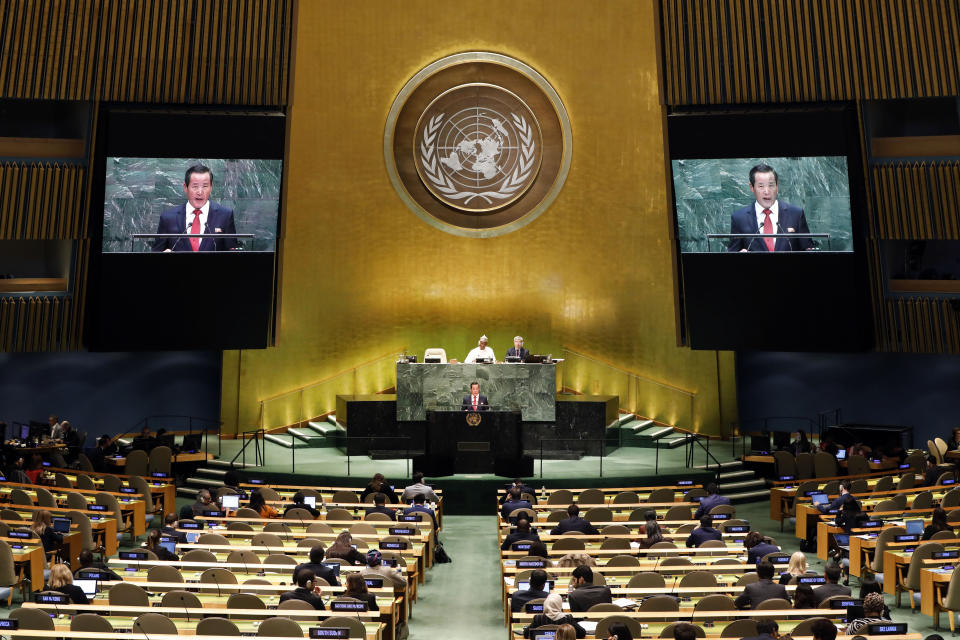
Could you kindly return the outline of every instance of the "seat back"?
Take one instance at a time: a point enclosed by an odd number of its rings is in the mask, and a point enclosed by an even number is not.
[[[351,491],[345,490],[337,490],[333,495],[330,502],[335,503],[359,503],[360,501],[357,494]]]
[[[344,616],[331,616],[320,622],[320,627],[349,628],[349,638],[365,638],[366,634],[364,626],[358,619]]]
[[[838,476],[836,457],[828,452],[820,451],[813,455],[814,471],[815,477],[820,478]]]
[[[159,473],[163,473],[167,476],[171,476],[171,469],[172,451],[170,447],[162,445],[153,448],[149,454],[148,463],[148,474]]]
[[[45,488],[38,486],[35,490],[37,497],[37,502],[38,506],[56,508],[58,505],[53,495]]]
[[[673,489],[663,487],[665,488],[659,488],[652,491],[645,502],[654,503],[667,503],[675,501],[675,493]]]
[[[644,600],[637,609],[638,611],[679,612],[679,604],[677,600],[671,596],[665,595],[656,595]],[[597,638],[602,637],[598,628]]]
[[[905,528],[900,526],[896,526],[882,529],[878,536],[874,557],[871,563],[871,570],[877,573],[883,573],[883,555],[887,545],[894,540],[896,535],[904,535],[906,532]],[[891,580],[896,579],[892,576],[885,576],[886,579]]]
[[[283,522],[270,522],[263,526],[263,532],[272,533],[283,533],[287,534],[292,533],[291,527],[287,524]]]
[[[625,491],[617,494],[613,497],[612,504],[635,504],[640,502],[639,496],[634,492]]]
[[[911,472],[907,473],[902,476],[897,484],[897,489],[909,489],[915,487],[915,473]]]
[[[284,554],[270,554],[264,558],[263,564],[268,565],[286,565],[295,566],[299,564],[297,560],[291,556]],[[361,541],[355,541],[358,545],[358,549],[360,548],[359,543]]]
[[[678,586],[683,587],[717,587],[717,582],[716,577],[714,573],[709,571],[692,571],[683,576],[679,582]]]
[[[736,509],[733,505],[721,504],[722,505],[717,505],[710,509],[709,514],[711,515],[715,515],[719,514],[724,515],[728,515],[732,517],[736,515]]]
[[[259,556],[254,551],[248,550],[232,550],[227,557],[227,563],[240,563],[248,565],[259,565],[260,561]]]
[[[216,563],[217,561],[216,555],[211,551],[203,549],[191,549],[182,555],[181,561],[188,562],[197,562]]]
[[[665,581],[663,575],[659,573],[647,571],[636,574],[631,577],[627,585],[628,588],[665,588]]]
[[[27,492],[20,488],[14,488],[10,491],[9,498],[14,505],[31,506],[34,504],[32,499]]]
[[[18,583],[18,578],[16,569],[12,554],[12,549],[6,541],[0,540],[0,586],[5,587],[9,587]]]
[[[943,551],[944,547],[941,543],[929,541],[919,545],[914,551],[911,556],[909,567],[903,585],[906,589],[918,592],[921,590],[921,572],[924,560],[932,558],[934,553]]]
[[[307,527],[306,532],[311,534],[316,533],[334,533],[333,528],[325,522],[317,521],[318,522],[313,522]]]
[[[630,540],[623,538],[608,538],[603,540],[600,546],[600,550],[630,550]]]
[[[151,490],[148,484],[144,478],[140,476],[132,476],[128,478],[128,484],[136,490],[145,504],[145,509],[148,514],[154,512],[154,504]]]
[[[768,598],[757,605],[756,609],[768,610],[789,609],[792,607],[790,601],[782,598]]]
[[[749,618],[743,618],[732,621],[724,627],[720,634],[721,637],[728,638],[735,638],[754,637],[758,635],[756,620]]]
[[[191,592],[181,589],[173,589],[165,593],[161,600],[161,607],[192,608],[203,608],[203,605],[196,593]],[[187,612],[174,614],[166,614],[171,617],[184,617]]]
[[[943,608],[949,611],[960,611],[960,564],[953,570],[950,580],[948,584],[947,591],[943,598]]]
[[[210,617],[201,619],[197,624],[195,631],[195,635],[220,636],[240,636],[240,630],[235,623],[223,617]]]
[[[78,463],[80,470],[88,472],[94,471],[92,463],[88,457],[84,453],[80,453],[78,456]]]
[[[862,455],[853,455],[848,458],[847,463],[847,471],[848,475],[852,475],[869,474],[871,471],[868,459]]]
[[[125,606],[150,607],[149,598],[146,591],[138,585],[128,582],[124,582],[114,585],[108,592],[108,598],[109,604],[117,606]]]
[[[577,504],[581,504],[585,505],[589,504],[596,505],[600,505],[605,504],[604,492],[600,489],[594,488],[582,490],[576,500]]]
[[[933,457],[937,464],[942,464],[943,458],[933,440],[927,440],[927,445],[929,453]]]
[[[617,555],[612,557],[607,561],[606,566],[612,567],[616,567],[639,566],[639,560],[637,556],[621,554],[623,555]]]
[[[733,598],[724,594],[711,594],[700,599],[694,607],[694,611],[731,611],[736,609]]]
[[[815,477],[814,472],[814,461],[813,454],[805,452],[797,454],[796,458],[797,474],[797,479],[809,479]]]
[[[80,613],[72,618],[70,625],[70,631],[102,633],[114,633],[114,628],[106,618],[94,613]]]
[[[624,525],[614,524],[604,526],[601,530],[600,529],[601,534],[606,536],[619,535],[627,535],[630,533],[630,529]]]
[[[303,638],[303,632],[299,624],[290,618],[278,616],[265,619],[259,626],[257,632],[257,636],[284,637],[292,637]]]
[[[674,637],[674,630],[677,625],[682,623],[674,622],[669,624],[663,629],[659,635],[660,638],[673,639]],[[692,625],[695,633],[695,637],[700,638],[705,638],[706,634],[703,628],[698,625]]]
[[[446,352],[444,348],[427,348],[424,353],[424,362],[426,362],[428,358],[438,358],[440,363],[443,364],[447,364],[447,357]]]
[[[181,583],[185,581],[180,571],[176,567],[165,565],[159,565],[148,568],[147,577],[148,582],[156,582]]]
[[[276,533],[260,532],[255,535],[252,540],[251,546],[255,546],[273,548],[282,547],[283,543],[282,539]]]
[[[795,455],[787,451],[774,451],[774,458],[776,466],[776,472],[778,476],[784,476],[788,475],[797,478],[797,467]]]
[[[55,486],[59,488],[74,489],[73,484],[69,478],[65,474],[61,472],[57,472],[55,475]]]
[[[573,496],[572,492],[566,489],[559,489],[561,490],[556,490],[551,493],[548,498],[546,504],[551,505],[569,505],[573,503]]]
[[[603,522],[608,522],[613,520],[613,513],[611,509],[606,507],[595,507],[587,510],[583,517],[588,521],[592,523]]]
[[[328,509],[326,519],[333,521],[346,521],[355,519],[353,513],[346,509],[342,508],[331,508],[333,509]]]
[[[178,635],[178,630],[176,625],[168,616],[158,613],[149,612],[140,615],[134,622],[133,627],[134,632],[138,631],[144,635],[149,634],[162,635],[160,634],[173,635]]]
[[[234,593],[227,598],[226,609],[267,609],[266,603],[261,598],[254,594],[248,593]]]
[[[286,510],[283,517],[288,520],[295,520],[305,522],[314,520],[314,516],[310,512],[303,508],[299,507],[296,507]],[[352,515],[351,517],[346,519],[352,519]],[[312,523],[310,526],[314,526]],[[330,519],[328,513],[328,518]]]
[[[277,609],[311,610],[315,609],[311,604],[303,600],[295,599],[288,599],[278,604]],[[323,579],[318,578],[315,580],[319,581]]]
[[[794,636],[812,636],[812,626],[816,621],[825,620],[830,622],[827,618],[821,617],[812,617],[804,620],[798,623],[793,629],[791,633]]]
[[[148,475],[149,463],[149,457],[146,451],[138,449],[129,452],[126,457],[124,472],[127,475],[133,475],[144,476]]]
[[[895,484],[894,477],[889,475],[885,476],[882,476],[876,483],[874,487],[874,492],[884,491],[888,491],[893,489]]]
[[[922,491],[915,496],[911,505],[911,509],[927,509],[933,507],[933,494],[929,491]]]
[[[96,490],[97,488],[96,484],[93,479],[88,476],[84,474],[78,474],[77,477],[76,488],[84,490]]]
[[[678,505],[669,508],[663,518],[668,521],[681,520],[688,520],[692,519],[691,508],[686,506]]]
[[[585,542],[575,537],[561,536],[553,543],[552,550],[555,551],[580,551],[585,550]]]

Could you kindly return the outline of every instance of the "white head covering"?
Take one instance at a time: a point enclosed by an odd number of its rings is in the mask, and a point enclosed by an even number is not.
[[[483,335],[479,338],[478,345],[483,342],[489,342],[489,341],[486,335]]]
[[[563,609],[561,596],[557,592],[552,592],[544,599],[544,613],[550,620],[558,620],[566,615]]]

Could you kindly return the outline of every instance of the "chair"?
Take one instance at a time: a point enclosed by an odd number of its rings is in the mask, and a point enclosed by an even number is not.
[[[552,511],[548,514],[547,521],[549,523],[557,523],[566,518],[567,516],[567,511]]]
[[[181,589],[173,589],[165,593],[161,599],[161,606],[164,607],[187,609],[193,608],[202,609],[203,605],[197,594],[192,592]],[[166,614],[170,617],[180,617],[189,616],[185,611],[184,613]]]
[[[509,518],[519,518],[523,516],[531,522],[536,522],[536,513],[533,509],[525,508],[519,508],[511,511],[508,515]]]
[[[144,476],[148,475],[149,461],[149,457],[146,451],[138,449],[129,452],[126,457],[126,461],[124,469],[124,474],[129,475],[133,475]]]
[[[620,567],[639,566],[639,559],[635,556],[621,554],[611,557],[607,562],[605,566],[612,567]]]
[[[240,632],[236,624],[228,619],[221,617],[211,617],[201,619],[197,624],[195,631],[195,635],[220,636],[239,636]]]
[[[724,594],[713,594],[702,597],[694,608],[694,612],[701,611],[731,611],[736,609],[733,598]]]
[[[733,621],[724,627],[720,634],[721,637],[730,638],[735,638],[754,637],[758,635],[758,632],[756,620],[749,618],[742,618]]]
[[[114,585],[108,592],[108,600],[109,604],[117,606],[132,606],[149,608],[150,606],[148,593],[141,587],[133,583],[128,582],[125,582]]]
[[[140,615],[133,623],[133,629],[138,630],[145,635],[149,634],[162,635],[176,635],[179,633],[176,625],[170,618],[162,614],[149,612]]]
[[[14,505],[29,506],[33,506],[33,501],[29,494],[21,488],[13,488],[10,492],[9,496],[10,500]]]
[[[653,572],[643,572],[633,575],[630,579],[627,585],[628,588],[665,588],[665,582],[664,578],[661,574]]]
[[[760,578],[756,572],[749,572],[743,574],[738,580],[735,584],[736,587],[741,587],[758,582]]]
[[[76,525],[81,536],[82,544],[82,548],[89,550],[100,555],[102,562],[105,549],[104,548],[102,537],[96,537],[90,520],[85,511],[77,510],[73,510],[67,513],[72,522],[72,525]],[[103,532],[98,532],[101,536]]]
[[[321,540],[316,538],[302,538],[297,541],[297,547],[304,547],[309,549],[317,545],[322,545],[325,543]]]
[[[797,454],[796,458],[797,474],[797,478],[801,480],[814,478],[814,461],[813,454],[804,452]],[[756,635],[755,631],[752,635]]]
[[[629,550],[631,549],[629,540],[622,538],[607,538],[601,543],[600,548],[602,550]]]
[[[847,461],[847,471],[848,475],[855,475],[868,474],[872,472],[869,462],[865,456],[859,455],[852,455]]]
[[[874,492],[889,491],[894,488],[894,480],[893,476],[882,476],[877,482],[874,487]]]
[[[351,504],[360,502],[357,494],[351,491],[343,490],[337,490],[333,495],[330,501],[332,503],[346,503]]]
[[[349,638],[366,638],[366,633],[363,623],[357,619],[344,616],[331,616],[320,622],[319,627],[326,627],[345,628],[349,629]]]
[[[581,551],[585,550],[585,542],[575,537],[562,536],[552,545],[552,551]]]
[[[364,517],[365,520],[372,521],[393,521],[393,519],[386,514],[378,512],[370,512],[372,513],[367,513]]]
[[[606,507],[595,507],[587,510],[583,517],[588,521],[592,523],[603,522],[608,522],[613,520],[613,514],[612,510]]]
[[[822,620],[830,621],[826,618],[822,617],[812,617],[804,620],[797,624],[790,633],[794,636],[812,636],[812,625],[816,622]]]
[[[58,506],[55,498],[48,490],[39,486],[35,488],[35,490],[37,497],[37,505],[43,507],[48,507],[55,508]]]
[[[601,534],[606,536],[619,535],[630,535],[630,528],[624,525],[614,524],[603,526],[603,528],[600,531]]]
[[[264,558],[263,565],[286,565],[295,566],[299,564],[295,558],[291,556],[283,554],[271,554]],[[360,548],[358,540],[358,549]]]
[[[73,484],[67,476],[61,472],[57,472],[55,475],[55,486],[59,488],[74,489]]]
[[[667,566],[691,566],[693,563],[689,558],[680,556],[682,557],[671,557],[665,558],[660,562],[660,566],[666,567]]]
[[[887,512],[901,510],[904,507],[900,507],[895,500],[891,499],[885,499],[878,502],[874,505],[873,512]]]
[[[186,562],[200,562],[214,564],[217,562],[216,555],[211,551],[203,549],[191,549],[182,555],[181,561]]]
[[[641,611],[666,612],[675,612],[679,611],[679,604],[677,600],[671,596],[663,595],[657,595],[645,599],[636,610]],[[598,633],[597,637],[601,637]]]
[[[904,527],[896,526],[882,529],[877,538],[877,541],[870,568],[876,575],[878,581],[883,582],[883,555],[887,545],[894,540],[896,535],[903,535],[907,532]]]
[[[733,505],[729,505],[721,504],[722,505],[717,505],[710,509],[709,515],[728,515],[732,517],[736,515],[736,509]]]
[[[910,561],[905,573],[903,565],[897,565],[897,578],[895,584],[896,606],[901,607],[901,598],[903,591],[907,591],[910,598],[911,613],[915,612],[916,603],[915,596],[919,594],[921,589],[921,572],[925,560],[932,558],[934,553],[944,551],[943,545],[937,542],[928,541],[919,545],[911,555]]]
[[[678,505],[669,508],[665,514],[664,519],[668,521],[687,520],[692,519],[692,515],[691,508],[684,506]]]
[[[152,495],[150,487],[144,478],[140,476],[131,476],[128,480],[129,486],[135,489],[145,504],[145,511],[146,519],[148,523],[154,519],[158,514],[162,516],[161,510],[156,507]]]
[[[8,508],[0,509],[0,519],[6,520],[21,521],[24,519],[21,516],[17,511]]]
[[[0,598],[6,598],[8,608],[12,602],[13,588],[19,587],[21,594],[21,599],[25,600],[28,587],[29,581],[24,574],[18,572],[13,557],[11,548],[7,542],[0,540]]]
[[[640,638],[642,633],[642,629],[640,621],[623,615],[616,615],[616,614],[604,618],[598,621],[595,633],[595,638],[607,638],[609,635],[609,628],[612,624],[619,623],[625,624],[630,631],[634,638]]]
[[[934,440],[934,445],[935,443],[937,449],[940,454],[941,459],[944,459],[946,453],[948,449],[947,443],[940,437],[936,437]]]
[[[230,570],[220,567],[212,567],[203,571],[200,576],[200,583],[211,583],[219,585],[238,585],[238,580],[235,574]],[[227,592],[234,593],[234,589]]]
[[[942,455],[933,441],[928,438],[927,443],[928,450],[930,454],[935,460],[936,464],[943,464],[943,459]]]
[[[198,544],[207,545],[217,545],[230,546],[230,541],[222,535],[214,533],[204,533],[199,536],[197,540]]]
[[[612,504],[635,504],[640,502],[640,498],[636,493],[632,492],[620,492],[614,496],[612,500]]]
[[[282,533],[287,534],[292,533],[291,527],[287,524],[283,522],[271,522],[266,524],[263,528],[263,532],[272,533]]]
[[[97,488],[96,483],[89,476],[82,474],[78,474],[76,488],[83,490],[96,490]]]
[[[73,491],[66,492],[67,500],[67,504],[68,508],[80,511],[86,511],[88,508],[88,503],[84,495]]]
[[[427,348],[424,353],[424,362],[428,362],[428,358],[439,358],[439,363],[443,364],[447,364],[447,358],[446,353],[444,348]]]
[[[726,543],[722,540],[707,540],[700,544],[699,548],[726,548]]]
[[[915,485],[915,474],[912,472],[902,475],[897,485],[897,489],[912,489]]]
[[[757,604],[756,610],[780,610],[793,608],[790,601],[782,598],[769,598]]]
[[[238,531],[253,532],[254,530],[250,523],[233,521],[228,523],[227,530],[232,531]]]
[[[661,632],[659,636],[661,638],[674,639],[674,629],[680,622],[674,622],[667,625]],[[695,633],[695,637],[700,638],[705,638],[706,636],[705,631],[698,625],[692,625]]]
[[[94,613],[80,613],[72,618],[70,625],[70,631],[102,633],[114,633],[114,628],[106,618]]]
[[[546,502],[547,505],[569,505],[573,503],[573,496],[572,492],[566,489],[561,489],[557,490],[554,490],[549,496]]]
[[[226,604],[226,609],[254,609],[258,610],[267,608],[266,604],[261,598],[254,594],[250,593],[233,593],[228,598]],[[235,616],[238,617],[248,617],[246,616]]]
[[[321,521],[313,522],[306,528],[306,533],[314,534],[318,533],[323,534],[323,533],[330,534],[334,533],[333,528],[326,523]]]
[[[605,499],[603,489],[592,488],[581,491],[576,500],[577,504],[581,504],[585,505],[589,504],[594,505],[601,505],[605,504]]]
[[[135,537],[133,531],[133,522],[125,522],[121,507],[116,497],[110,493],[100,492],[95,495],[96,504],[106,506],[108,510],[117,521],[117,536],[119,540],[122,534],[127,533],[131,536],[131,540]]]
[[[353,514],[349,510],[342,508],[331,508],[333,509],[328,509],[326,519],[330,521],[347,521],[355,519]]]
[[[277,535],[273,533],[261,532],[254,536],[251,542],[251,546],[267,547],[271,547],[275,548],[283,546],[283,540]]]
[[[623,612],[623,608],[615,604],[609,603],[597,603],[591,606],[586,610],[589,612]]]
[[[9,613],[9,618],[18,621],[20,629],[47,631],[55,631],[54,621],[47,612],[40,609],[34,609],[18,608]],[[46,638],[28,637],[18,636],[17,640],[47,640]]]
[[[171,476],[171,469],[172,451],[170,447],[162,445],[153,448],[150,452],[148,462],[148,473],[152,475],[154,473],[162,473],[166,476]]]
[[[835,456],[825,451],[820,451],[813,455],[814,477],[821,478],[838,476],[837,461]]]
[[[928,509],[933,507],[933,494],[929,491],[922,491],[916,495],[911,505],[911,509]]]
[[[149,568],[147,574],[147,582],[183,583],[185,581],[180,571],[175,567],[164,565],[158,565]]]
[[[675,493],[673,489],[669,488],[659,488],[652,491],[645,502],[652,503],[667,503],[675,501]]]
[[[257,636],[282,637],[292,637],[303,638],[303,632],[299,624],[293,620],[286,617],[276,616],[265,619],[258,627],[257,632]]]
[[[941,590],[935,590],[935,600],[933,608],[934,629],[940,629],[940,615],[941,611],[945,611],[949,612],[949,620],[951,632],[955,631],[956,617],[955,612],[960,611],[960,564],[953,571],[945,593]]]
[[[682,577],[678,584],[679,587],[717,587],[717,582],[714,572],[705,571],[692,571]]]
[[[924,472],[926,461],[926,456],[921,451],[917,451],[912,454],[908,455],[904,461],[905,464],[909,464],[912,472],[916,474],[923,474]]]
[[[283,518],[286,520],[295,520],[303,522],[310,521],[315,519],[311,513],[305,509],[300,507],[294,507],[285,511]],[[352,516],[345,519],[353,519]],[[328,519],[334,519],[329,517],[328,513]]]
[[[958,474],[954,471],[946,471],[939,476],[936,482],[937,485],[943,485],[945,481],[956,480]]]
[[[829,495],[838,494],[839,492],[839,480],[832,480],[825,483],[820,491]]]
[[[859,478],[851,481],[850,486],[850,492],[854,494],[867,493],[869,490],[869,485],[867,479],[863,478]]]
[[[250,565],[258,565],[261,563],[258,555],[254,552],[250,550],[233,550],[228,554],[227,561],[229,563],[238,563]]]
[[[790,476],[797,477],[797,467],[795,455],[787,451],[775,451],[773,454],[776,466],[776,472],[778,476]]]
[[[942,540],[951,540],[956,538],[957,534],[951,530],[944,530],[935,533],[931,536],[930,541]]]
[[[715,523],[716,528],[722,532],[725,532],[726,527],[737,526],[746,526],[748,523],[744,520],[736,518],[720,521],[719,523]]]
[[[684,501],[689,502],[696,502],[700,498],[708,496],[709,494],[704,488],[700,487],[696,487],[691,489],[684,494]]]
[[[897,509],[906,509],[908,496],[904,493],[902,493],[897,495],[890,498],[891,501],[895,504]]]
[[[296,599],[290,599],[282,602],[277,605],[277,609],[309,610],[315,609],[312,605],[305,601]],[[318,582],[323,579],[317,578]]]

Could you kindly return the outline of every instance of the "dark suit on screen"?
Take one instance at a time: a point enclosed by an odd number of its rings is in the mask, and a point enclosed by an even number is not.
[[[741,609],[756,609],[759,604],[767,599],[776,598],[780,598],[790,601],[786,590],[783,585],[773,583],[771,580],[759,580],[758,582],[751,584],[745,586],[744,591],[735,599],[735,605]]]
[[[514,346],[507,350],[505,357],[512,357],[516,356],[521,358],[521,360],[525,360],[529,356],[530,352],[526,349],[521,347],[519,354]]]
[[[805,217],[803,209],[778,199],[778,222],[779,228],[774,228],[774,233],[789,233],[788,229],[792,229],[796,233],[810,233]],[[758,226],[755,205],[755,201],[737,210],[731,215],[731,225],[730,234],[751,234],[762,233],[762,227]],[[768,250],[763,238],[731,238],[728,247],[728,252],[736,252],[742,249],[765,252]],[[775,244],[775,252],[792,251],[802,251],[813,247],[813,240],[806,238],[778,238]]]
[[[473,395],[466,395],[462,401],[462,411],[473,411]],[[490,409],[486,395],[478,394],[478,411],[484,411]]]
[[[210,200],[206,226],[200,233],[214,233],[235,234],[236,230],[233,211]],[[162,212],[159,222],[157,232],[167,234],[188,233],[186,203]],[[188,236],[179,238],[156,238],[151,251],[160,252],[169,249],[176,251],[193,251]],[[203,238],[200,243],[199,251],[224,251],[236,248],[238,244],[235,238],[216,239],[210,238]],[[191,211],[190,219],[193,220]]]

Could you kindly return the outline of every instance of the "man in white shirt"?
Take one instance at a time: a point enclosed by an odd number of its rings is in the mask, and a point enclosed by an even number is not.
[[[770,165],[762,163],[753,167],[749,173],[750,189],[755,198],[755,202],[735,211],[731,216],[731,234],[760,234],[765,235],[806,234],[810,233],[803,209],[778,199],[778,174]],[[808,238],[763,238],[758,236],[732,238],[728,247],[728,252],[774,252],[810,250],[814,248],[812,240]]]
[[[58,417],[52,415],[48,417],[48,424],[49,424],[51,433],[50,434],[51,438],[55,439],[59,439],[63,437],[64,430],[62,425],[59,421]]]
[[[438,497],[429,485],[423,483],[424,474],[418,471],[413,474],[413,483],[405,488],[402,495],[401,501],[406,502],[412,501],[417,494],[424,494],[429,502],[435,503],[438,502]]]
[[[183,205],[162,211],[158,226],[157,234],[236,234],[233,210],[210,200],[213,183],[213,175],[211,169],[201,164],[196,164],[187,169],[185,174],[184,191],[187,200]],[[186,236],[156,238],[152,248],[153,252],[189,252],[234,250],[239,246],[236,238],[217,239],[213,238],[191,238]]]
[[[492,361],[496,360],[494,352],[491,348],[488,347],[488,339],[486,335],[484,335],[479,338],[478,346],[470,351],[465,359],[465,363],[476,363],[478,359],[488,359]]]

